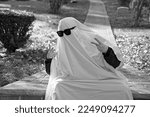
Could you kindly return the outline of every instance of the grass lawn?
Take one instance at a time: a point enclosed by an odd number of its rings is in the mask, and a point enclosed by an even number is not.
[[[85,21],[86,15],[88,11],[89,5],[89,1],[87,0],[78,0],[78,2],[76,3],[69,3],[65,5],[63,5],[59,14],[50,14],[49,7],[49,3],[46,1],[6,1],[4,2],[0,1],[0,9],[7,8],[18,10],[24,10],[28,12],[33,12],[35,15],[37,20],[33,22],[33,26],[32,35],[29,40],[30,40],[28,45],[27,43],[27,48],[23,48],[19,49],[14,53],[10,55],[5,54],[5,49],[1,47],[3,46],[0,44],[0,86],[3,86],[7,84],[21,79],[36,73],[42,70],[44,70],[44,62],[49,44],[51,40],[55,40],[56,36],[54,32],[57,28],[59,20],[65,17],[74,17],[80,21],[83,22]]]

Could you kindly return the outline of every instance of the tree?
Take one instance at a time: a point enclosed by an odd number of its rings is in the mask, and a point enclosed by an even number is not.
[[[142,18],[142,11],[144,7],[148,7],[148,10],[150,10],[150,0],[132,0],[130,3],[129,7],[130,7],[131,10],[132,8],[134,15],[134,26],[138,26],[140,23],[140,18]]]

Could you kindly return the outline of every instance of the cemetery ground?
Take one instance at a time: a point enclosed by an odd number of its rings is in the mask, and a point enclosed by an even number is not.
[[[68,16],[72,16],[76,18],[82,22],[84,22],[88,10],[89,4],[88,0],[78,0],[78,2],[74,4],[70,3],[63,6],[61,10],[60,14],[55,15],[49,13],[49,6],[47,1],[12,1],[0,2],[0,4],[7,4],[12,5],[11,7],[15,9],[25,10],[34,12],[37,20],[33,24],[34,27],[32,31],[32,35],[30,39],[33,43],[28,46],[27,48],[23,48],[19,49],[14,53],[10,55],[3,53],[6,51],[1,48],[0,57],[1,57],[0,62],[0,85],[2,86],[7,84],[21,79],[25,77],[36,73],[44,69],[44,62],[46,54],[48,48],[49,40],[54,41],[57,37],[53,31],[56,31],[59,20],[64,17]],[[130,17],[131,15],[125,17],[117,16],[116,18],[116,11],[118,6],[117,0],[103,0],[106,7],[114,35],[117,43],[121,51],[122,51],[125,64],[124,68],[120,70],[128,77],[131,87],[135,83],[139,83],[145,82],[150,83],[150,30],[148,29],[149,25],[144,23],[139,27],[132,27],[133,19]],[[143,88],[150,89],[150,85],[138,85]],[[21,7],[18,6],[21,5]]]

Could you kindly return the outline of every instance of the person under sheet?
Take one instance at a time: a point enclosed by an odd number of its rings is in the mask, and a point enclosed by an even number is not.
[[[51,49],[50,53],[48,53],[49,59],[45,60],[46,66],[50,68],[45,70],[50,74],[50,76],[46,92],[45,99],[60,100],[108,100],[124,100],[133,99],[132,94],[128,86],[127,78],[122,74],[118,70],[123,64],[120,52],[116,45],[112,44],[107,40],[103,38],[90,28],[87,26],[81,23],[73,17],[66,17],[59,21],[58,29],[57,33],[59,37],[57,41],[57,45],[55,51],[56,51],[53,55],[54,49]]]

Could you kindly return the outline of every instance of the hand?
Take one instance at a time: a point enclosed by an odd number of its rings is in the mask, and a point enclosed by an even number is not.
[[[100,52],[105,53],[107,52],[108,48],[109,47],[99,41],[96,37],[95,39],[97,42],[98,43],[92,42],[91,43],[95,45],[96,45],[97,48]]]
[[[52,47],[50,46],[52,45],[49,45],[49,49],[47,55],[47,59],[49,59],[55,57],[57,53],[56,53],[54,48]]]

